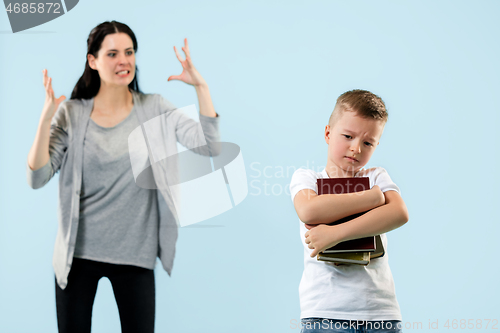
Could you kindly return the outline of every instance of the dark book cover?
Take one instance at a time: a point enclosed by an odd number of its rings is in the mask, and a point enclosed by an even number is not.
[[[318,195],[327,194],[338,194],[358,192],[370,189],[369,177],[350,177],[348,178],[321,178],[317,179]],[[327,249],[322,253],[357,252],[361,252],[365,251],[375,253],[379,256],[383,255],[384,251],[383,248],[378,250],[376,245],[381,244],[380,237],[381,236],[377,235],[342,242],[333,247]],[[349,221],[362,215],[367,212],[363,212],[348,216],[328,224],[329,225],[335,225]],[[376,239],[377,236],[380,239]]]

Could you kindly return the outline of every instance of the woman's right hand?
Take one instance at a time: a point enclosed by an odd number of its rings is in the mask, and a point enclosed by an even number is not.
[[[51,120],[59,106],[60,103],[67,98],[63,95],[56,99],[54,93],[52,86],[52,78],[48,77],[47,73],[47,69],[43,69],[43,83],[45,88],[46,94],[45,103],[43,108],[42,115],[43,119],[47,121],[51,121]]]

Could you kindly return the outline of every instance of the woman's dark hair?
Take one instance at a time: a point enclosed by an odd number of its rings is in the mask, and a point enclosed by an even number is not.
[[[100,88],[100,78],[98,72],[90,68],[88,61],[88,55],[91,54],[96,58],[104,39],[108,34],[121,33],[125,33],[132,39],[134,52],[136,53],[138,47],[135,35],[131,29],[125,24],[115,21],[108,21],[100,24],[92,30],[87,40],[87,58],[83,75],[80,78],[75,86],[71,95],[71,99],[89,99],[96,96]],[[132,81],[129,85],[129,89],[140,92],[138,82],[138,69],[136,65],[135,70],[135,75]]]

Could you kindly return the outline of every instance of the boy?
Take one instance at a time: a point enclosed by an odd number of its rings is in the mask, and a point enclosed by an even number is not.
[[[396,298],[393,278],[388,263],[387,232],[400,227],[408,221],[408,214],[406,206],[399,193],[399,189],[392,181],[385,169],[378,167],[363,170],[379,143],[388,116],[384,102],[377,96],[365,90],[353,90],[342,94],[338,99],[325,131],[325,140],[328,145],[328,158],[325,170],[318,172],[299,168],[293,175],[290,186],[292,200],[300,221],[301,236],[304,241],[304,271],[299,288],[303,333],[322,332],[353,332],[366,331],[401,332],[401,312]],[[357,265],[338,265],[317,260],[315,256],[320,252],[340,242],[380,234],[386,252],[383,257],[372,259],[367,266]],[[316,179],[329,178],[370,177],[370,189],[362,192],[343,194],[331,194],[317,195]],[[342,224],[331,226],[325,224],[356,213],[364,212],[370,210],[366,214]]]

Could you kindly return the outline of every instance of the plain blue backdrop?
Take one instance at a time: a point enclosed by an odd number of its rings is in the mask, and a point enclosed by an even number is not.
[[[221,139],[240,145],[247,170],[250,194],[240,205],[221,215],[180,231],[172,278],[158,265],[155,271],[157,290],[156,332],[296,332],[300,314],[298,287],[304,265],[298,220],[287,190],[293,171],[301,166],[319,169],[326,164],[327,147],[323,138],[324,129],[339,94],[356,87],[373,91],[385,100],[390,116],[381,141],[368,166],[384,166],[400,189],[410,212],[410,222],[388,234],[390,264],[403,317],[409,331],[471,331],[460,329],[460,320],[477,324],[482,319],[484,333],[487,319],[499,321],[499,276],[497,243],[499,231],[497,212],[500,184],[495,167],[499,161],[499,126],[500,52],[500,1],[491,1],[125,1],[81,0],[73,10],[49,23],[12,35],[6,12],[0,14],[0,332],[57,332],[52,255],[57,227],[57,176],[41,189],[34,191],[26,183],[26,159],[35,135],[44,100],[41,71],[47,67],[56,95],[69,95],[83,71],[86,55],[86,40],[91,29],[103,21],[116,19],[131,26],[138,39],[137,61],[141,90],[150,93],[160,93],[179,107],[198,102],[193,88],[179,81],[167,82],[168,76],[182,72],[172,47],[181,47],[184,37],[188,37],[193,62],[210,86],[216,111],[221,115]],[[119,316],[109,280],[103,279],[99,284],[93,315],[93,332],[120,332]],[[438,329],[428,329],[429,323],[438,321]],[[453,318],[459,323],[456,330],[451,327]],[[449,319],[450,329],[443,327]]]

